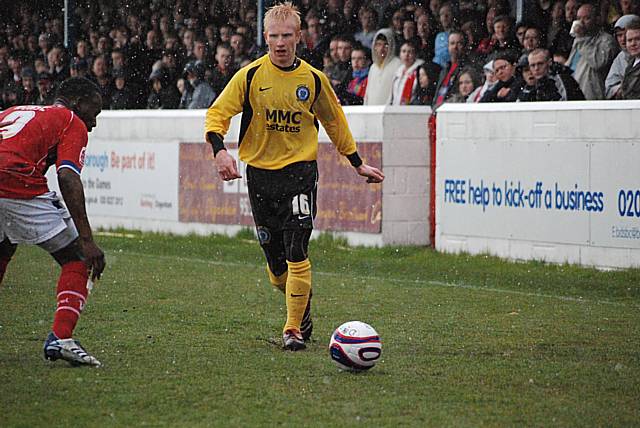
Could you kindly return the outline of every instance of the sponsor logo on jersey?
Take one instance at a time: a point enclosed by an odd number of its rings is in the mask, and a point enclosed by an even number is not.
[[[290,111],[277,109],[273,110],[265,109],[266,111],[265,115],[267,123],[266,128],[269,131],[296,133],[300,132],[300,127],[302,112],[298,111]]]
[[[305,85],[301,85],[297,87],[296,92],[296,96],[298,100],[302,101],[306,101],[308,100],[310,95],[310,91],[308,87]]]
[[[83,147],[80,152],[79,159],[79,165],[81,169],[84,165],[85,161],[86,147]]]

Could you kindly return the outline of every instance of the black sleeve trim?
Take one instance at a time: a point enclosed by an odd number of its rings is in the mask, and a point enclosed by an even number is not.
[[[207,134],[207,138],[213,149],[214,158],[216,156],[218,152],[222,150],[226,150],[226,149],[223,142],[223,138],[220,134],[212,132],[208,132]]]
[[[354,168],[357,168],[363,164],[363,162],[359,155],[357,151],[347,156],[346,156],[349,161]]]
[[[253,117],[253,108],[250,102],[250,94],[252,81],[254,76],[261,65],[258,65],[248,70],[246,77],[246,87],[244,95],[243,108],[241,117],[240,134],[239,132],[238,148],[242,144],[243,140],[250,125]]]

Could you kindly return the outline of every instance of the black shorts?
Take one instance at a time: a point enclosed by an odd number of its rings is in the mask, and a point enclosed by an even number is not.
[[[247,166],[246,172],[249,198],[256,227],[264,227],[273,231],[311,229],[313,228],[313,221],[317,213],[317,192],[318,170],[316,161],[293,163],[279,170],[268,170]]]

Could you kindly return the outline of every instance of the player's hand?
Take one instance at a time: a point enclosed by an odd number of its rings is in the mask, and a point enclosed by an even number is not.
[[[373,167],[363,163],[358,167],[356,169],[357,173],[362,176],[367,178],[367,183],[381,183],[384,179],[384,175],[380,169]]]
[[[93,240],[86,240],[80,239],[80,245],[85,259],[85,263],[91,272],[91,280],[99,279],[106,265],[106,263],[103,251],[97,246]]]
[[[219,176],[222,180],[226,181],[230,181],[235,179],[242,178],[238,171],[236,160],[225,150],[220,150],[217,154],[214,159]]]

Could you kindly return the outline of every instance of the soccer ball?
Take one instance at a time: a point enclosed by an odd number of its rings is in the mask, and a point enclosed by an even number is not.
[[[349,321],[339,326],[334,332],[331,338],[329,347],[332,360],[340,369],[350,371],[361,371],[371,369],[380,357],[382,351],[381,340],[376,331],[369,325],[363,322],[357,321]]]

